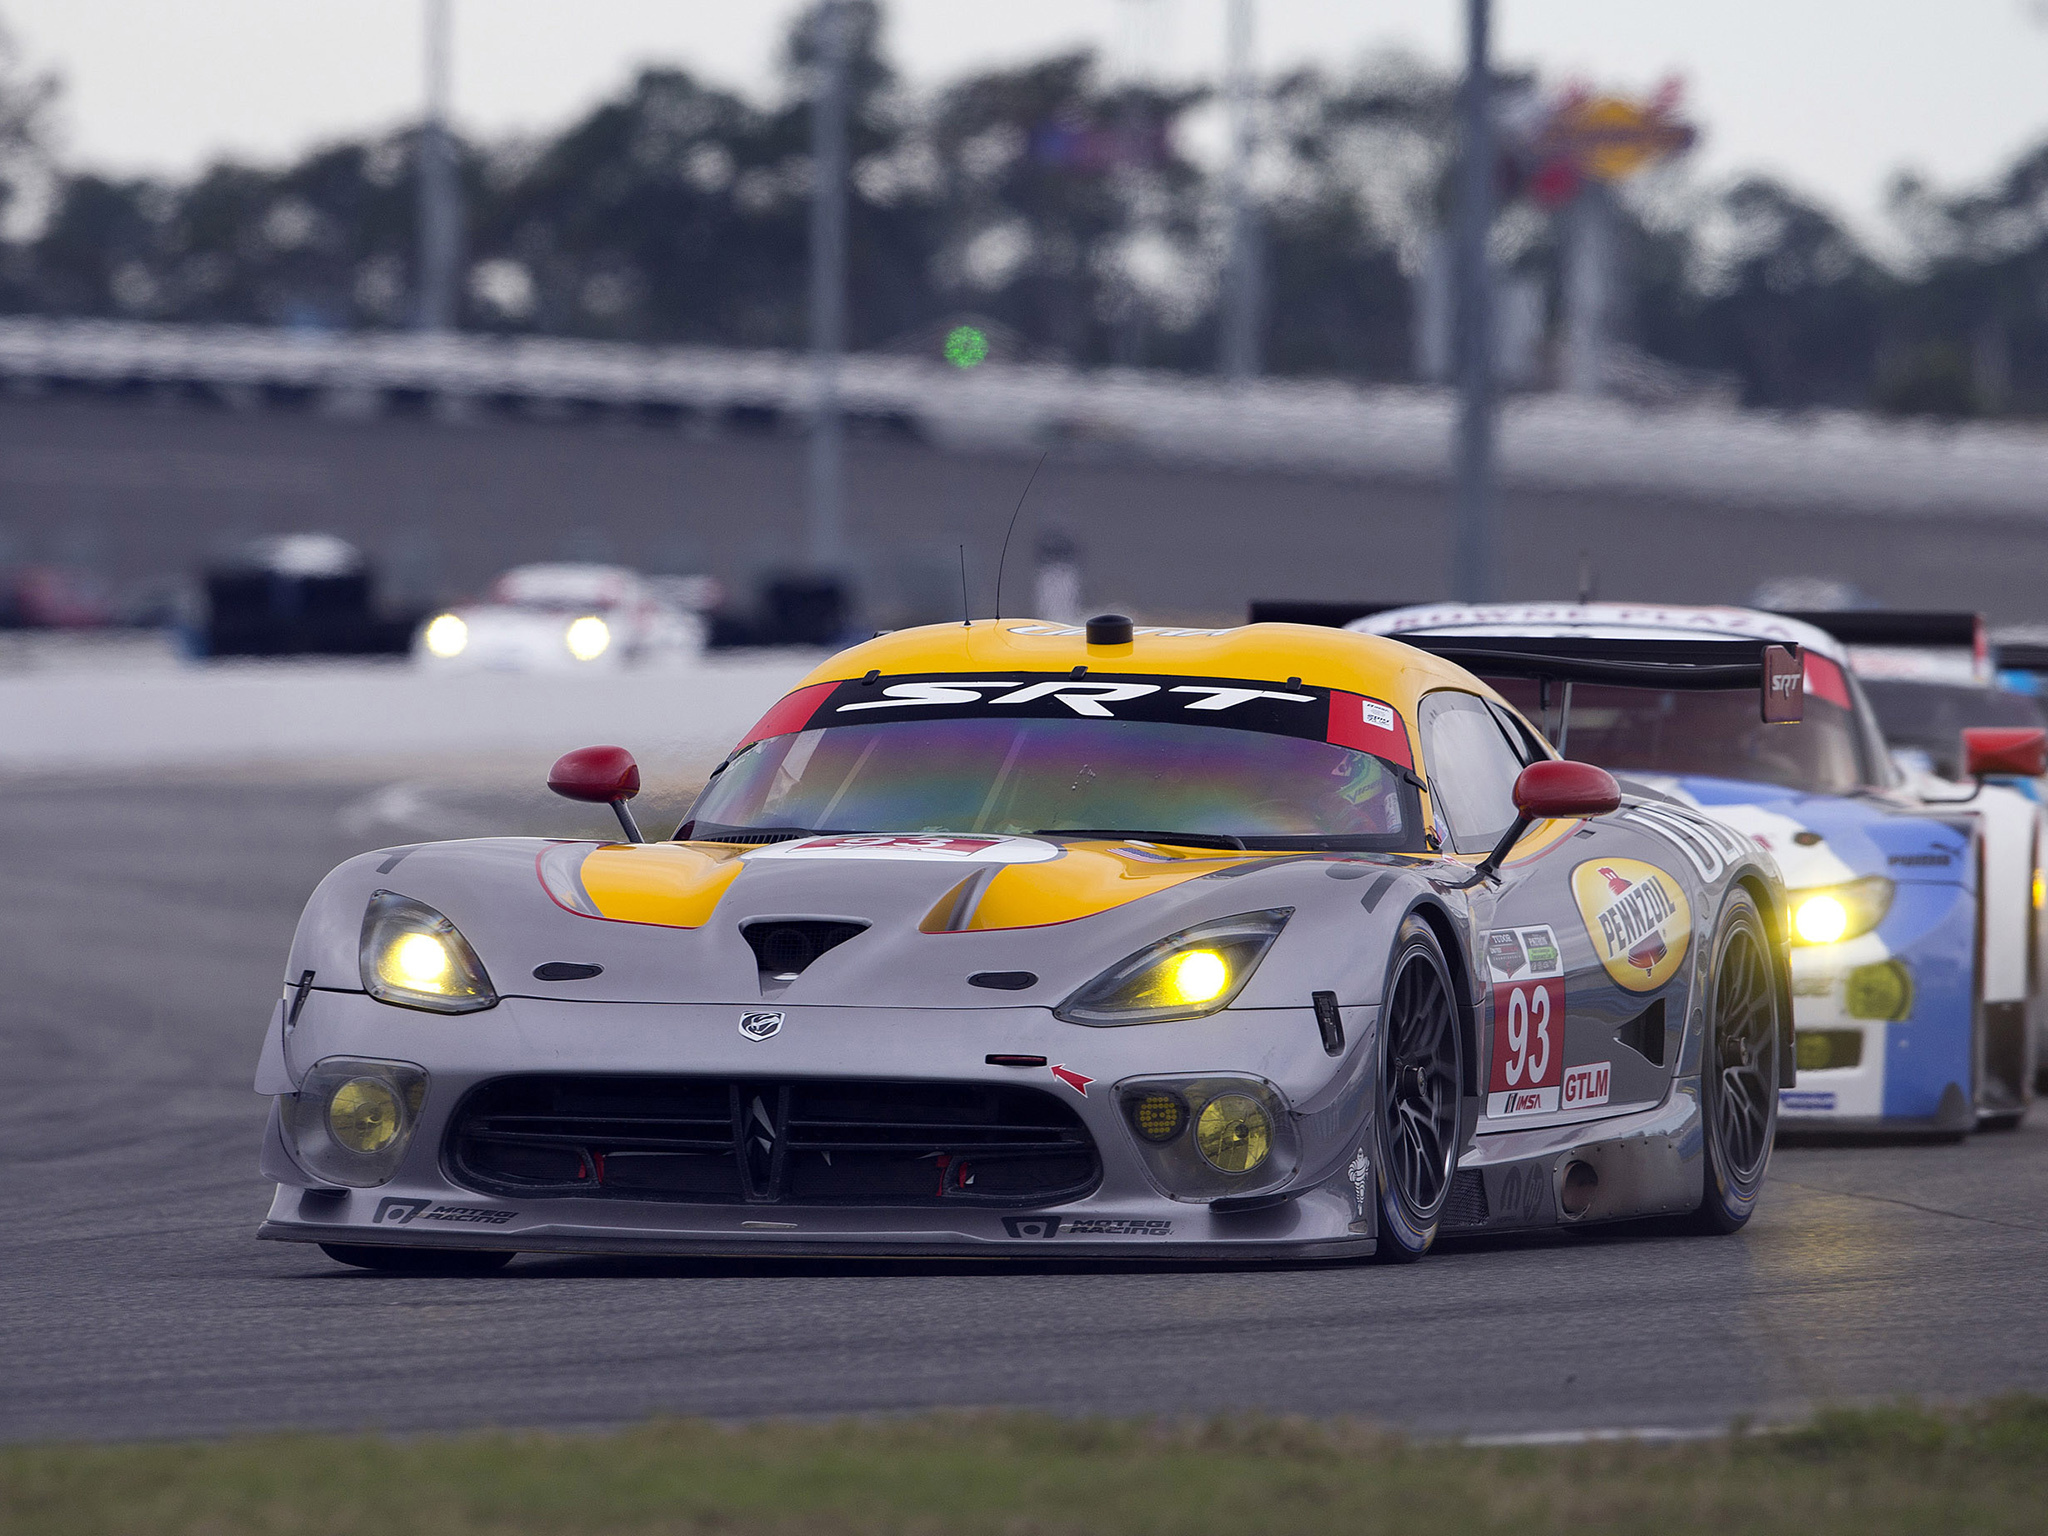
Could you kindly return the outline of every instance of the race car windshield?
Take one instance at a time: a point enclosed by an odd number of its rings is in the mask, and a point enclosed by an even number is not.
[[[1757,691],[1685,691],[1575,682],[1562,749],[1568,756],[1614,770],[1762,782],[1808,793],[1847,794],[1864,783],[1852,710],[1809,690],[1804,700],[1804,718],[1800,724],[1765,724],[1760,720]],[[1560,689],[1551,684],[1549,719],[1539,707],[1538,685],[1534,680],[1494,677],[1487,680],[1531,720],[1540,721],[1557,739]]]
[[[1369,753],[1320,741],[1254,731],[1165,722],[1077,719],[954,718],[836,726],[771,737],[744,750],[706,788],[679,835],[709,840],[763,841],[770,837],[828,832],[1149,835],[1162,842],[1175,833],[1266,848],[1386,851],[1420,847],[1419,802],[1402,769]]]

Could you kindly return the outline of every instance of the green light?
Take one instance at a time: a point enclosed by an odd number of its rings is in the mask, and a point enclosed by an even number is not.
[[[986,335],[978,328],[968,325],[961,325],[952,329],[945,338],[944,355],[947,361],[962,369],[973,368],[987,359],[990,348]]]

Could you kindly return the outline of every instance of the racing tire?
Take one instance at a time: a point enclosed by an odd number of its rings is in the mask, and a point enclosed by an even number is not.
[[[435,1249],[323,1243],[318,1245],[328,1257],[343,1264],[379,1272],[429,1276],[477,1276],[491,1274],[504,1267],[516,1255],[509,1251],[485,1251],[461,1249]]]
[[[1725,900],[1713,944],[1700,1077],[1703,1148],[1702,1201],[1691,1222],[1696,1231],[1720,1236],[1735,1233],[1747,1224],[1761,1190],[1774,1142],[1778,1115],[1779,1003],[1771,946],[1753,897],[1739,887]]]
[[[1380,1015],[1375,1113],[1377,1163],[1377,1260],[1402,1264],[1420,1259],[1432,1247],[1449,1197],[1462,1133],[1463,1045],[1454,988],[1441,947],[1429,923],[1411,914],[1398,932]]]

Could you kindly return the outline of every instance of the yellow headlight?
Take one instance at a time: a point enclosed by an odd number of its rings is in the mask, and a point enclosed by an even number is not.
[[[1894,882],[1883,876],[1871,875],[1834,886],[1796,889],[1788,893],[1791,905],[1790,940],[1798,945],[1826,945],[1856,938],[1875,929],[1885,918],[1895,894]]]
[[[591,661],[604,653],[611,642],[609,627],[602,618],[587,616],[574,620],[565,631],[565,643],[571,655],[579,661]]]
[[[390,1144],[400,1131],[402,1109],[399,1100],[390,1085],[380,1079],[364,1077],[351,1079],[336,1090],[328,1106],[328,1125],[335,1140],[350,1151],[365,1154],[378,1152]]]
[[[1180,1134],[1186,1120],[1186,1106],[1177,1094],[1161,1091],[1146,1094],[1128,1104],[1129,1112],[1140,1135],[1153,1143],[1164,1143],[1172,1140]]]
[[[1905,1019],[1912,1011],[1914,998],[1910,974],[1902,962],[1895,958],[1858,967],[1849,973],[1844,987],[1844,1009],[1852,1018],[1894,1020]]]
[[[1842,901],[1831,895],[1818,895],[1805,899],[1794,911],[1794,931],[1801,942],[1815,945],[1836,943],[1846,934],[1849,924],[1848,911]]]
[[[1272,1128],[1262,1107],[1249,1096],[1225,1093],[1210,1101],[1201,1112],[1196,1125],[1196,1143],[1203,1157],[1221,1172],[1236,1174],[1251,1172],[1265,1161],[1271,1149]]]
[[[1226,989],[1229,981],[1228,966],[1223,957],[1213,950],[1199,949],[1185,952],[1168,962],[1164,990],[1171,1001],[1178,1003],[1201,1003],[1214,999]]]
[[[452,965],[446,946],[432,934],[415,932],[400,936],[387,950],[379,967],[388,982],[420,991],[445,992]]]
[[[428,651],[435,656],[446,659],[459,655],[466,647],[468,639],[468,627],[465,621],[455,614],[442,614],[431,621],[426,627],[423,638]]]

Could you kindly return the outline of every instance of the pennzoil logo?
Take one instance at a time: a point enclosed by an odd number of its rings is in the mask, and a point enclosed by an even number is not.
[[[1596,952],[1609,976],[1622,987],[1641,993],[1657,989],[1670,979],[1684,959],[1691,934],[1691,909],[1681,886],[1671,875],[1651,864],[1636,860],[1618,858],[1587,861],[1573,870],[1573,894]]]

